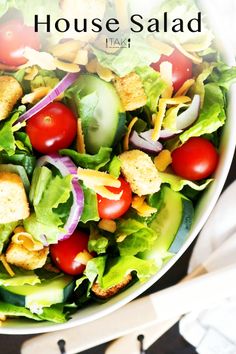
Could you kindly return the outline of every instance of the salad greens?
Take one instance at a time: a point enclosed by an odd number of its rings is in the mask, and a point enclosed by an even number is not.
[[[33,40],[27,44],[31,58],[27,61],[25,57],[13,58],[0,35],[0,47],[7,49],[0,53],[0,121],[0,313],[9,317],[25,317],[34,321],[66,322],[77,309],[93,301],[105,301],[138,281],[144,282],[157,273],[181,248],[188,237],[194,218],[194,208],[202,193],[214,179],[218,160],[221,131],[227,119],[227,91],[236,79],[236,70],[223,63],[214,43],[212,33],[202,21],[202,33],[148,33],[144,30],[140,35],[121,32],[130,39],[128,47],[108,47],[103,35],[95,33],[86,39],[72,33],[70,38],[53,32],[45,41],[42,34],[31,33]],[[0,33],[5,31],[5,25],[20,29],[24,35],[28,33],[32,20],[28,8],[42,16],[52,14],[51,21],[69,11],[67,2],[41,0],[36,3],[28,0],[2,0],[0,4]],[[128,0],[128,14],[140,12],[146,19],[167,11],[170,19],[195,15],[199,11],[194,1],[176,0],[160,1],[152,10],[149,5],[140,8],[140,2]],[[22,102],[13,99],[9,77],[21,85],[23,91]],[[193,143],[193,150],[183,153],[177,169],[174,152]],[[112,15],[112,7],[97,7],[102,16]],[[213,157],[198,152],[203,143],[207,145]],[[160,64],[168,61],[168,71],[160,70]],[[11,23],[8,18],[12,12],[15,17]],[[185,124],[177,129],[181,117]],[[52,66],[54,70],[45,69],[46,65]]]

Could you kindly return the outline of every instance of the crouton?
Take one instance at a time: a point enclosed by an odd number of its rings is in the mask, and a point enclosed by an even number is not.
[[[42,268],[46,262],[48,253],[49,253],[49,248],[45,246],[42,250],[36,251],[30,251],[26,249],[23,245],[11,242],[7,249],[6,254],[6,261],[10,264],[12,264],[27,270],[33,270],[38,268]]]
[[[97,297],[101,299],[107,299],[115,295],[128,285],[131,281],[132,280],[132,276],[133,275],[129,274],[124,277],[123,281],[116,285],[104,290],[105,289],[102,289],[98,283],[94,283],[91,289],[94,294]]]
[[[23,183],[21,179],[17,174],[6,172],[0,172],[0,224],[8,223],[24,219],[29,216],[29,207]]]
[[[118,94],[119,94],[123,107],[125,111],[132,111],[144,106],[145,105],[147,101],[147,97],[144,90],[141,79],[140,78],[135,72],[133,72],[121,78],[120,77],[116,77],[114,81],[114,84]]]
[[[157,192],[160,188],[161,180],[159,177],[158,172],[155,166],[150,157],[145,153],[141,151],[137,150],[132,150],[122,153],[119,157],[121,164],[121,170],[124,176],[129,183],[133,192],[139,196],[150,194]]]
[[[23,91],[21,86],[17,80],[14,77],[10,76],[0,76],[0,121],[5,119],[8,117],[17,101],[23,96]]]

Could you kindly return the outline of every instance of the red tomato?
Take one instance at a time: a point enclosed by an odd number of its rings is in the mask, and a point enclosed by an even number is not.
[[[44,154],[52,153],[56,152],[61,149],[69,147],[72,142],[76,136],[77,126],[76,118],[71,110],[63,104],[59,102],[53,102],[47,106],[28,120],[26,128],[26,133],[28,134],[33,147],[38,151]]]
[[[152,68],[157,71],[160,71],[160,64],[163,62],[167,61],[171,63],[172,65],[172,78],[174,89],[174,91],[176,91],[182,86],[184,82],[192,77],[192,61],[181,53],[181,52],[176,49],[175,49],[171,55],[169,56],[162,55],[159,61],[155,63],[151,64]]]
[[[71,275],[75,275],[82,274],[85,268],[85,264],[80,262],[76,257],[80,252],[88,252],[88,244],[89,236],[84,232],[80,230],[76,230],[69,238],[58,242],[58,243],[50,246],[50,254],[52,259],[56,266],[64,272]]]
[[[0,24],[0,49],[1,47],[0,56],[0,62],[8,65],[17,66],[21,65],[27,62],[27,59],[23,55],[25,47],[29,47],[39,51],[40,47],[40,41],[39,34],[34,31],[33,27],[29,27],[24,25],[22,21],[17,19],[14,19]]]
[[[111,187],[107,187],[108,190],[116,194],[123,192],[120,199],[118,200],[111,200],[101,197],[103,196],[97,195],[98,203],[98,209],[99,215],[101,218],[108,219],[115,219],[121,217],[129,208],[131,204],[132,200],[132,192],[130,186],[124,179],[120,177],[119,179],[122,185],[118,188]]]
[[[193,180],[198,180],[206,178],[210,176],[216,169],[218,162],[219,157],[217,152],[213,144],[206,139],[199,137],[195,137],[188,140],[188,141],[178,148],[172,152],[172,167],[175,173],[180,176],[186,179]]]

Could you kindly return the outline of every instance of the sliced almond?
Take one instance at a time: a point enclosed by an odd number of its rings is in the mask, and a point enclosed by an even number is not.
[[[34,91],[30,93],[25,95],[21,100],[22,104],[26,104],[29,103],[33,104],[41,99],[47,95],[52,89],[49,87],[39,87],[34,90]]]

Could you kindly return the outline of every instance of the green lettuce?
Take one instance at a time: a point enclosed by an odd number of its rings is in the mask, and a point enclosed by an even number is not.
[[[116,156],[114,156],[111,162],[110,162],[108,170],[109,170],[109,174],[110,174],[116,178],[118,178],[120,175],[121,163],[120,159]]]
[[[69,320],[68,315],[68,314],[63,312],[64,310],[65,305],[63,304],[56,304],[49,307],[47,307],[43,308],[43,312],[38,315],[41,320],[44,320],[49,321],[55,323],[63,323]]]
[[[0,152],[5,151],[9,156],[14,155],[16,148],[14,133],[16,131],[20,129],[23,125],[23,123],[18,125],[13,126],[15,125],[14,124],[25,109],[24,105],[22,109],[21,107],[14,113],[13,113],[11,117],[7,119],[0,122],[0,137],[1,135],[0,144]]]
[[[157,108],[158,101],[161,94],[163,93],[167,86],[165,82],[161,78],[160,73],[148,66],[143,66],[145,67],[137,67],[135,70],[137,74],[138,74],[142,81],[145,92],[147,97],[147,101],[146,105],[150,110],[152,112],[156,112]]]
[[[88,245],[89,252],[95,252],[99,255],[105,253],[109,244],[109,239],[101,234],[99,229],[98,228],[91,225],[90,228],[90,233]]]
[[[219,86],[224,89],[229,90],[230,86],[234,83],[236,82],[236,66],[232,67],[230,67],[224,63],[222,62],[218,62],[214,70],[211,74],[209,79],[211,80],[209,81],[214,81]]]
[[[101,147],[98,152],[98,153],[94,155],[86,154],[79,153],[73,150],[68,149],[64,149],[60,150],[60,154],[63,156],[68,156],[73,160],[76,165],[83,168],[90,169],[98,170],[103,167],[110,161],[110,157],[112,152],[112,148],[106,147]]]
[[[120,219],[117,224],[117,229],[115,233],[116,242],[121,256],[126,256],[135,255],[146,250],[150,250],[157,236],[155,232],[145,224],[133,219]]]
[[[102,66],[108,68],[117,74],[117,75],[122,77],[135,70],[136,67],[141,66],[148,66],[152,63],[158,61],[160,57],[159,53],[147,41],[146,39],[139,36],[134,36],[130,39],[132,44],[130,48],[122,48],[118,53],[112,54],[107,53],[99,49],[92,47],[93,52]]]
[[[99,218],[97,200],[97,196],[95,192],[91,189],[87,187],[82,183],[81,182],[81,186],[83,190],[84,196],[84,205],[82,214],[80,220],[82,223],[86,223],[89,221],[97,221],[101,218]]]
[[[36,275],[34,271],[29,271],[13,266],[11,266],[11,268],[15,274],[15,276],[11,277],[6,271],[2,264],[0,264],[0,285],[3,286],[21,286],[26,284],[33,285],[40,283],[40,279],[39,279],[38,275]]]
[[[180,139],[182,143],[186,142],[190,137],[196,137],[207,134],[210,134],[214,132],[224,125],[226,119],[226,115],[224,109],[224,96],[220,88],[217,83],[209,83],[205,85],[205,94],[204,103],[202,108],[200,112],[199,118],[197,120],[194,125],[180,135]]]
[[[5,243],[8,241],[12,233],[16,226],[17,226],[18,222],[11,222],[13,223],[1,224],[0,225],[0,254],[2,253]]]
[[[30,81],[30,84],[31,90],[34,90],[40,87],[49,87],[53,89],[58,83],[59,82],[59,78],[57,78],[55,71],[52,71],[40,69],[38,73],[33,80]]]
[[[24,220],[24,226],[27,232],[31,233],[35,239],[41,241],[42,235],[45,235],[49,244],[57,242],[59,234],[64,231],[63,226],[66,220],[66,215],[68,218],[68,213],[70,209],[72,201],[71,194],[71,184],[72,176],[70,175],[63,177],[56,175],[54,178],[51,171],[46,167],[42,167],[40,170],[36,169],[33,177],[30,195],[34,208],[34,213],[31,214],[30,217]],[[49,174],[44,174],[46,170]],[[40,176],[47,176],[41,178]],[[35,178],[36,174],[38,178]]]
[[[17,306],[4,302],[0,301],[0,313],[3,315],[11,317],[25,317],[29,319],[32,319],[37,321],[41,321],[41,319],[35,314],[34,314],[29,310],[24,307]]]
[[[124,280],[124,277],[132,272],[135,272],[138,278],[142,283],[149,279],[151,275],[155,274],[157,272],[158,268],[154,260],[144,260],[131,255],[129,256],[117,257],[109,260],[106,266],[106,270],[103,276],[97,280],[102,289],[107,289],[120,283]]]
[[[200,191],[205,189],[213,180],[214,179],[209,179],[207,180],[203,183],[199,185],[189,180],[183,179],[180,177],[170,173],[159,172],[159,176],[161,179],[162,183],[165,183],[170,185],[171,189],[177,192],[182,190],[185,186],[188,186],[195,190]]]

